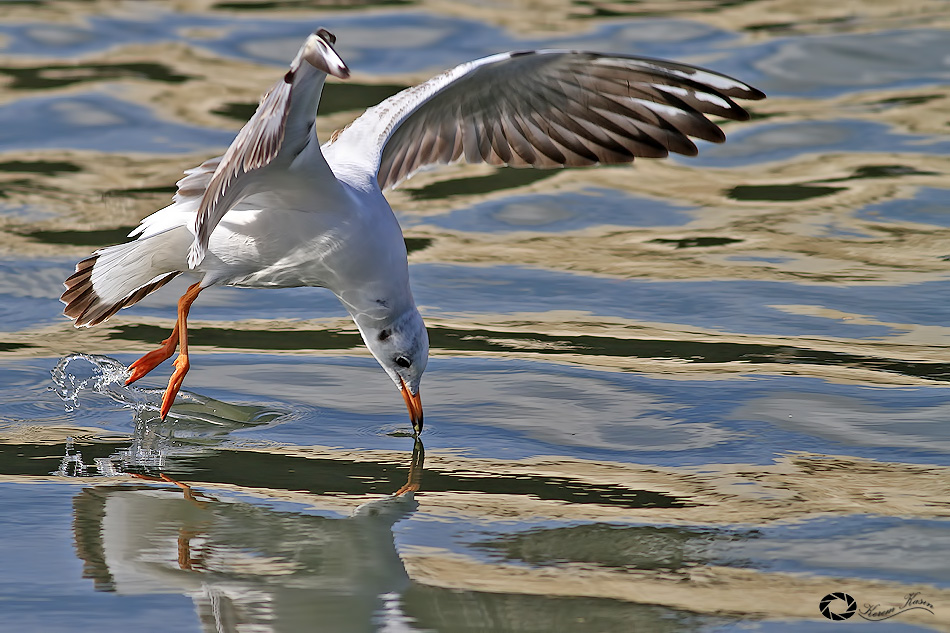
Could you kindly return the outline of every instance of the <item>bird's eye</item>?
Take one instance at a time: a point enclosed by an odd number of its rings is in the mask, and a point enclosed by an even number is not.
[[[394,359],[394,362],[401,367],[405,368],[409,368],[411,365],[411,360],[404,356],[399,356]]]
[[[390,336],[390,331],[385,329],[378,333],[378,339],[379,341],[383,341],[387,340]]]

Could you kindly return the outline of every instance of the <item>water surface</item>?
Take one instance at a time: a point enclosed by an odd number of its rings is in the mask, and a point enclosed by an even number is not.
[[[155,4],[11,2],[0,20],[0,598],[17,631],[834,631],[855,622],[882,631],[950,630],[949,17],[927,2],[775,10],[768,2],[645,3],[556,2],[544,11],[466,3],[366,2],[315,9],[305,2],[199,2],[191,10]],[[330,293],[316,289],[209,289],[192,309],[192,365],[180,402],[163,423],[155,411],[168,370],[123,387],[124,367],[165,338],[187,281],[172,284],[96,329],[75,330],[61,314],[61,282],[90,250],[120,241],[147,214],[167,204],[182,171],[222,151],[305,37],[317,26],[327,26],[355,75],[348,83],[330,82],[317,126],[323,136],[350,121],[362,109],[453,64],[511,48],[566,47],[674,58],[742,77],[770,94],[751,106],[752,121],[724,125],[729,142],[700,145],[701,155],[633,166],[546,172],[455,166],[418,175],[390,196],[407,235],[414,292],[431,330],[432,360],[424,384],[427,430],[415,444],[401,400]],[[860,604],[901,605],[913,592],[932,606],[900,613],[883,623],[829,621],[818,610],[822,598],[843,591]]]

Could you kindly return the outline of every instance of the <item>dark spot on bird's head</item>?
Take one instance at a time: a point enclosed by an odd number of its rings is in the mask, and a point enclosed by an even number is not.
[[[387,307],[388,305],[386,300],[382,299],[376,299],[375,301],[379,306],[383,307]]]
[[[294,77],[294,73],[292,70],[288,70],[286,74],[284,76],[284,82],[288,84],[292,84]]]
[[[320,38],[327,42],[331,44],[335,44],[336,40],[336,36],[327,30],[322,28],[315,32]]]
[[[401,367],[408,368],[412,365],[411,360],[407,357],[403,356],[399,356],[394,359],[395,364],[399,365]]]
[[[380,331],[378,335],[378,339],[379,341],[383,341],[387,340],[390,336],[390,334],[391,334],[389,330],[383,329],[385,330]]]

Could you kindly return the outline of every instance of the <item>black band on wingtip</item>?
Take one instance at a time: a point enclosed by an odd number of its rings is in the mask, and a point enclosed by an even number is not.
[[[336,36],[324,28],[320,28],[315,34],[325,41],[332,45],[336,43]]]

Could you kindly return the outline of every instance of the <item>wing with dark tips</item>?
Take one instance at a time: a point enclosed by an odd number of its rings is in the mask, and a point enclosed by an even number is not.
[[[629,163],[637,157],[664,157],[671,152],[692,155],[698,151],[691,138],[722,143],[725,134],[706,115],[744,121],[749,115],[734,99],[762,99],[765,94],[731,77],[688,65],[639,57],[557,50],[544,50],[496,55],[461,65],[420,85],[401,92],[371,109],[324,145],[324,152],[333,162],[355,164],[377,173],[380,188],[393,186],[426,165],[462,160],[500,165],[547,168]]]

